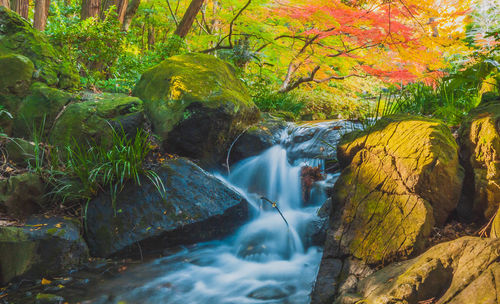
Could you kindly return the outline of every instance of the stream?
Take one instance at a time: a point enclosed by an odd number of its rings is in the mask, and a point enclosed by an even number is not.
[[[183,247],[168,256],[137,265],[115,277],[101,281],[90,290],[86,290],[86,303],[158,303],[181,304],[189,303],[242,304],[247,303],[300,304],[309,303],[309,299],[322,255],[322,248],[312,245],[310,228],[313,221],[318,221],[317,211],[326,200],[325,189],[333,185],[337,175],[328,174],[325,181],[316,182],[311,191],[309,202],[305,205],[301,187],[300,173],[302,165],[324,166],[324,158],[331,158],[335,156],[332,147],[324,144],[324,140],[334,145],[338,139],[341,120],[299,126],[291,125],[279,134],[280,143],[256,156],[245,159],[232,166],[229,175],[217,173],[215,175],[242,194],[251,205],[251,219],[232,235],[223,240],[209,242]],[[272,206],[270,201],[275,202],[282,214]],[[262,195],[271,201],[261,199]]]

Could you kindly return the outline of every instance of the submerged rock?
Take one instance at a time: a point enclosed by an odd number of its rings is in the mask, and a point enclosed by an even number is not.
[[[205,164],[213,165],[225,155],[232,140],[249,126],[258,120],[259,112],[249,95],[245,86],[237,76],[233,67],[228,63],[209,55],[197,54],[188,54],[171,57],[144,73],[134,89],[133,93],[144,101],[145,111],[152,123],[154,132],[162,139],[164,147],[169,151],[181,155],[203,160]]]
[[[20,227],[0,227],[0,285],[5,284],[14,278],[19,276],[37,278],[61,274],[77,267],[88,259],[88,250],[86,245],[80,235],[80,229],[78,222],[68,219],[55,217],[51,218],[35,217],[28,220],[26,224]]]
[[[492,217],[496,212],[498,208],[500,200],[500,135],[499,131],[500,115],[500,96],[489,93],[484,95],[481,102],[478,107],[474,109],[465,117],[459,130],[460,154],[464,166],[466,170],[466,176],[464,186],[464,198],[459,209],[461,216],[469,219],[473,219],[473,215],[488,219]]]
[[[343,295],[336,300],[335,304],[353,304],[358,303],[375,304],[388,304],[397,303],[416,304],[428,301],[438,304],[450,303],[459,304],[477,303],[492,304],[497,303],[497,295],[500,291],[499,285],[494,282],[500,281],[500,265],[498,261],[500,257],[500,239],[484,239],[473,237],[464,237],[453,241],[444,243],[433,247],[417,258],[407,261],[393,264],[368,276],[359,283],[355,293]]]
[[[37,30],[33,29],[30,23],[11,10],[3,6],[0,6],[0,56],[12,54],[19,54],[29,58],[34,65],[35,71],[32,78],[46,83],[50,86],[56,86],[63,89],[68,89],[76,87],[79,82],[79,78],[75,68],[68,60],[64,58],[60,52],[49,43],[45,34]],[[23,70],[23,80],[28,74],[28,70]],[[13,74],[5,74],[8,75],[16,75],[17,72],[21,73],[21,68]],[[25,64],[16,65],[18,69]],[[4,69],[0,69],[3,73]]]
[[[104,193],[89,203],[87,214],[87,239],[92,255],[96,256],[125,255],[138,255],[140,250],[146,252],[180,244],[187,244],[221,237],[231,232],[248,218],[248,206],[246,200],[219,180],[201,169],[193,163],[185,159],[167,160],[157,172],[166,187],[165,199],[160,194],[156,188],[147,178],[143,177],[139,187],[129,183],[116,199],[116,210],[112,208],[111,197]]]

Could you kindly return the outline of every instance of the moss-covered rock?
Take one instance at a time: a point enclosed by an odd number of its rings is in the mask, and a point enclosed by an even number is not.
[[[157,173],[163,182],[166,190],[164,199],[160,194],[155,186],[146,177],[142,177],[141,186],[130,184],[126,185],[124,189],[116,198],[116,209],[113,209],[110,196],[106,194],[101,195],[89,203],[86,216],[87,220],[87,231],[86,236],[92,255],[106,257],[111,255],[138,256],[137,245],[139,243],[143,253],[153,250],[162,250],[169,246],[194,243],[224,236],[232,232],[248,218],[248,204],[244,198],[213,176],[204,171],[193,163],[185,159],[180,158],[166,161]]]
[[[89,96],[85,98],[83,102],[73,103],[67,106],[55,123],[50,134],[50,142],[58,146],[70,145],[74,143],[73,139],[80,143],[86,143],[109,144],[113,129],[119,129],[122,127],[127,134],[135,134],[137,128],[141,128],[144,120],[142,101],[138,98],[128,96],[124,94],[119,94],[104,93]]]
[[[9,94],[22,95],[26,93],[31,83],[34,70],[34,63],[28,58],[18,54],[8,54],[6,55],[0,56],[0,94]]]
[[[155,133],[161,137],[164,146],[167,150],[183,155],[213,162],[224,155],[232,140],[249,125],[257,121],[259,114],[257,107],[253,104],[245,86],[238,78],[233,67],[228,63],[209,55],[197,54],[173,56],[144,73],[134,89],[133,93],[144,101],[146,113],[152,122]]]
[[[76,70],[68,60],[63,58],[62,54],[51,45],[43,33],[32,28],[30,24],[16,13],[0,5],[0,56],[11,54],[20,54],[30,59],[34,65],[35,71],[33,78],[44,82],[51,86],[57,86],[64,89],[74,88],[78,85],[79,79]],[[23,71],[23,76],[27,75],[27,71]]]
[[[5,145],[5,149],[7,153],[7,157],[8,161],[12,162],[19,166],[23,167],[27,167],[30,163],[34,164],[35,154],[35,146],[33,142],[30,142],[20,138],[9,138]]]
[[[0,227],[0,285],[5,284],[14,278],[19,276],[37,278],[45,277],[53,275],[60,275],[65,272],[78,266],[88,258],[88,250],[86,245],[80,235],[80,228],[74,220],[61,218],[52,218],[36,217],[27,221],[25,225],[21,227]]]
[[[438,121],[425,118],[400,115],[387,117],[380,120],[370,132],[358,132],[347,136],[340,142],[337,150],[339,159],[345,168],[335,185],[332,196],[334,204],[338,206],[332,219],[334,229],[330,237],[331,250],[336,250],[367,262],[376,264],[397,256],[407,256],[422,250],[433,226],[443,224],[458,202],[462,186],[463,170],[459,164],[457,145],[448,127]]]
[[[42,207],[44,206],[46,201],[45,193],[45,186],[38,175],[30,173],[22,173],[24,174],[14,175],[7,179],[0,180],[0,210],[15,218],[24,219],[38,211]]]
[[[47,138],[49,130],[51,130],[56,119],[62,112],[65,106],[75,99],[73,95],[64,91],[49,87],[43,83],[37,82],[32,85],[30,89],[30,94],[24,98],[20,106],[15,114],[14,123],[12,133],[13,136],[31,139],[35,131],[43,138]]]
[[[500,135],[499,131],[500,117],[500,96],[489,93],[484,95],[480,104],[465,117],[459,130],[460,156],[466,170],[466,177],[464,185],[464,198],[461,203],[461,214],[468,216],[474,214],[487,219],[493,216],[496,212],[500,203]]]
[[[437,245],[415,259],[391,265],[369,276],[360,282],[354,293],[343,295],[336,300],[335,304],[353,304],[357,303],[376,304],[391,304],[395,303],[410,304],[416,304],[428,301],[438,304],[452,303],[457,304],[466,304],[473,303],[494,304],[498,303],[497,295],[500,291],[500,287],[498,283],[500,279],[500,265],[498,261],[500,257],[500,239],[485,239],[470,237],[464,237],[453,241]]]

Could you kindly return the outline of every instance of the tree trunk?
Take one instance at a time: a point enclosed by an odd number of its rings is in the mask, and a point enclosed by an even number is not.
[[[120,23],[123,23],[127,7],[129,1],[127,0],[103,0],[103,3],[101,13],[101,19],[105,19],[105,14],[109,9],[113,4],[116,8],[117,17]]]
[[[10,2],[11,7],[10,8],[21,16],[26,19],[28,19],[29,11],[29,0],[11,0],[11,4]]]
[[[193,24],[195,20],[196,16],[200,10],[203,4],[204,0],[192,0],[182,19],[177,28],[174,34],[182,38],[186,37]]]
[[[155,28],[154,26],[150,26],[148,29],[148,41],[149,49],[154,49],[156,35],[155,34]]]
[[[35,0],[34,25],[33,23],[34,28],[35,28],[41,31],[44,31],[46,26],[48,14],[50,6],[50,0]]]
[[[84,20],[90,17],[95,17],[99,15],[100,9],[100,0],[82,0],[81,15],[81,20]]]
[[[122,27],[122,31],[128,31],[129,28],[132,20],[136,13],[138,9],[140,2],[140,0],[130,0],[126,8],[123,20]]]
[[[4,7],[10,8],[10,5],[9,0],[0,0],[0,6],[6,6]]]

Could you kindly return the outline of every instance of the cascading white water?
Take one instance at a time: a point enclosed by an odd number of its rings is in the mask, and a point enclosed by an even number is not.
[[[164,258],[161,258],[128,271],[127,278],[116,280],[109,288],[131,284],[127,280],[138,281],[123,293],[113,298],[113,304],[122,301],[129,303],[165,303],[174,304],[197,303],[203,304],[258,303],[292,303],[303,304],[309,302],[309,297],[321,257],[321,249],[307,244],[308,225],[317,218],[316,211],[326,198],[320,187],[312,190],[312,201],[305,207],[303,203],[300,176],[301,165],[296,161],[290,161],[287,150],[294,147],[285,141],[290,141],[286,134],[302,133],[296,129],[284,132],[283,145],[277,145],[254,157],[249,158],[232,167],[230,175],[221,179],[244,195],[252,207],[252,220],[239,229],[234,235],[223,241],[203,243]],[[263,196],[276,203],[283,216],[267,201],[260,198]]]

